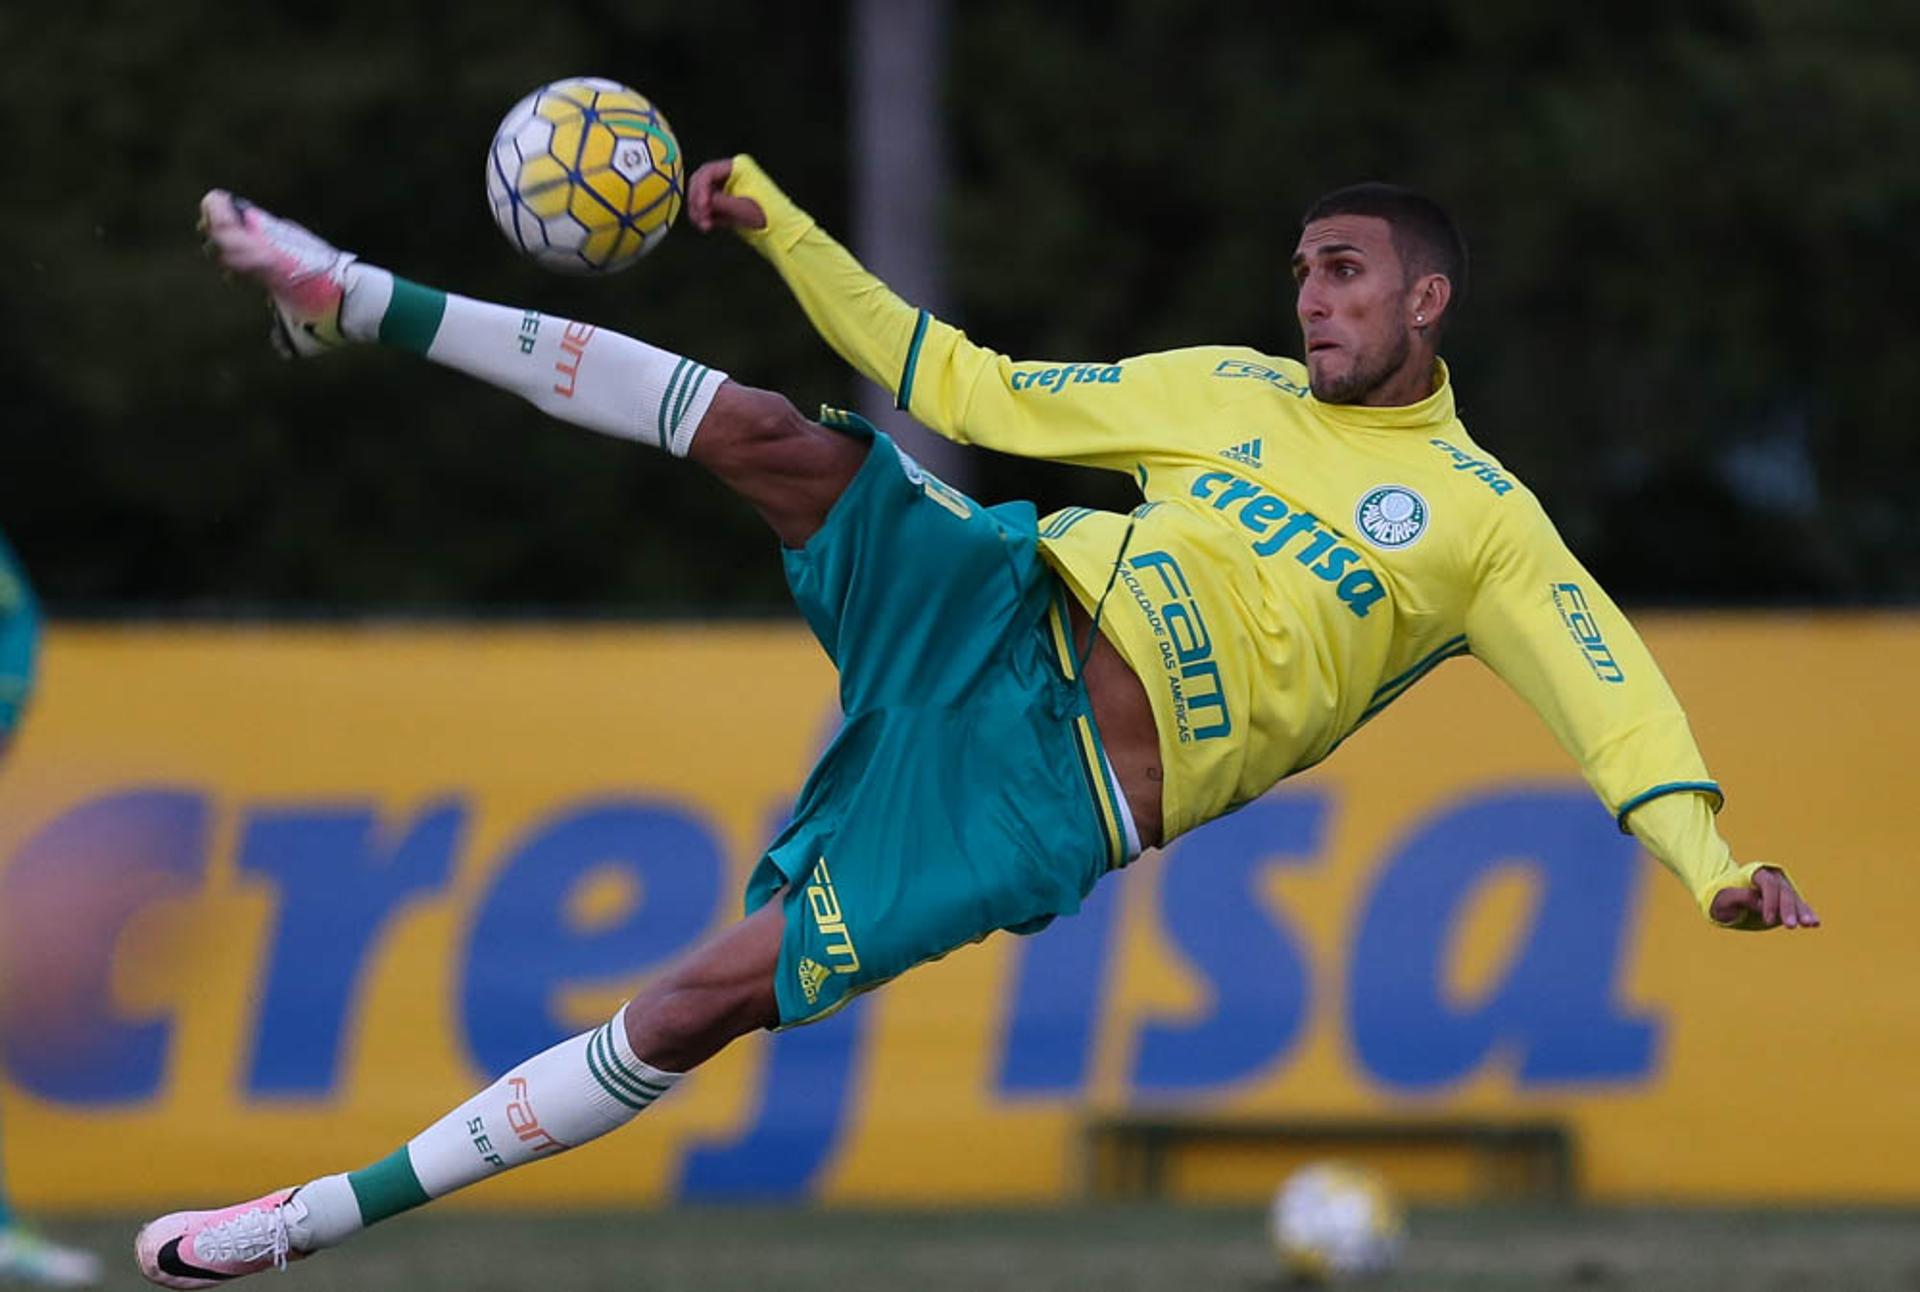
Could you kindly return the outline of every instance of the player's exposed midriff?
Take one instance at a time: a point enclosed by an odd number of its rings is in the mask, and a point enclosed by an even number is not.
[[[1095,720],[1107,756],[1127,798],[1142,845],[1150,847],[1161,843],[1163,818],[1161,792],[1163,777],[1156,726],[1147,692],[1137,676],[1104,634],[1095,633],[1093,647],[1085,662],[1084,673]],[[1074,642],[1085,643],[1090,629],[1089,617],[1076,599],[1068,598],[1071,631]]]

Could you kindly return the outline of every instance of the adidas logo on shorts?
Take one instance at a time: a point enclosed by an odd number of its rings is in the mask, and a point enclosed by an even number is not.
[[[817,1003],[820,987],[832,973],[830,969],[809,957],[802,957],[797,966],[797,973],[803,993],[809,1005]]]

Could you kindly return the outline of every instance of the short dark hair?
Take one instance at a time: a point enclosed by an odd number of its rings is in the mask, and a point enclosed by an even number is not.
[[[1468,256],[1465,241],[1447,211],[1431,198],[1404,186],[1378,182],[1366,182],[1334,190],[1315,201],[1302,216],[1302,226],[1341,214],[1384,218],[1391,230],[1394,247],[1410,276],[1436,272],[1448,278],[1456,302],[1464,296],[1467,288]]]

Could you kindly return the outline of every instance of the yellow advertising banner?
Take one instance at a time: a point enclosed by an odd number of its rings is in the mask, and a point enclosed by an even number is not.
[[[1920,1201],[1920,1119],[1910,1111],[1920,1045],[1904,817],[1920,661],[1920,620],[1893,616],[1710,616],[1643,623],[1730,798],[1721,823],[1739,853],[1789,864],[1828,924],[1816,934],[1739,935],[1709,929],[1683,890],[1616,830],[1536,719],[1472,662],[1444,666],[1315,771],[1104,881],[1082,913],[1028,939],[1003,934],[915,972],[821,1024],[735,1046],[618,1136],[472,1191],[471,1202],[565,1206],[760,1197],[861,1203],[1050,1201],[1085,1185],[1090,1126],[1370,1127],[1410,1136],[1548,1126],[1564,1133],[1573,1183],[1595,1199]],[[739,914],[742,882],[837,718],[832,670],[800,627],[166,628],[58,628],[49,636],[39,697],[0,771],[0,924],[7,975],[0,1118],[14,1191],[25,1205],[73,1209],[210,1204],[375,1160],[521,1057],[603,1021],[643,977]],[[1161,1186],[1201,1198],[1271,1187],[1272,1159],[1233,1148],[1161,1162]]]

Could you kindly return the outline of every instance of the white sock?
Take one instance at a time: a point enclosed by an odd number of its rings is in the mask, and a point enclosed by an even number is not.
[[[341,1173],[318,1178],[300,1187],[288,1215],[290,1240],[295,1249],[308,1251],[335,1244],[364,1227],[359,1207],[347,1174]],[[305,1206],[305,1217],[296,1216],[299,1203]]]
[[[682,458],[727,374],[621,334],[533,311],[485,303],[424,287],[357,261],[345,271],[341,324],[343,333],[355,341],[376,341],[409,350],[519,395],[548,414],[589,429],[656,446]]]
[[[609,1024],[563,1042],[526,1061],[413,1138],[404,1148],[359,1172],[322,1177],[300,1188],[296,1201],[307,1205],[304,1219],[289,1215],[291,1236],[299,1250],[314,1250],[338,1243],[365,1226],[517,1166],[576,1147],[624,1125],[677,1082],[682,1074],[662,1071],[638,1059],[627,1042],[624,1007]]]

